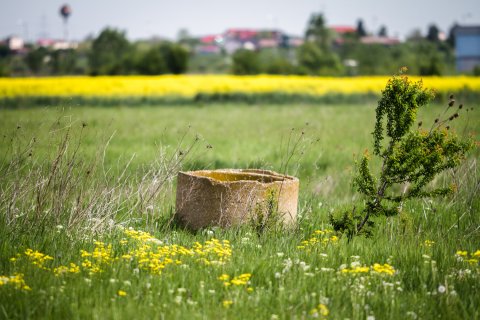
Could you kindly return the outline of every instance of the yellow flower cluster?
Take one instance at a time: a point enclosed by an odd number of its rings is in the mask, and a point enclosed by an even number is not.
[[[117,264],[126,264],[130,267],[159,275],[169,265],[184,265],[189,262],[198,263],[206,265],[224,265],[233,254],[228,240],[209,239],[203,243],[195,242],[191,248],[184,247],[176,244],[166,245],[148,233],[127,228],[124,233],[127,237],[120,241],[122,248],[118,252],[114,251],[112,245],[99,241],[95,241],[93,251],[80,250],[80,264],[71,262],[67,265],[61,265],[54,267],[47,266],[47,262],[54,260],[51,256],[32,249],[25,250],[24,255],[18,254],[9,260],[13,263],[24,257],[34,265],[44,270],[51,272],[56,276],[61,276],[69,274],[77,274],[85,271],[91,275],[102,272]],[[15,276],[9,277],[1,276],[1,285],[9,283],[21,283],[22,276]],[[249,275],[247,279],[245,274],[231,280],[233,284],[238,285],[242,282],[248,282]]]
[[[9,97],[42,96],[56,96],[69,97],[73,96],[94,97],[116,97],[149,96],[159,97],[168,96],[192,97],[200,93],[209,94],[248,93],[246,94],[268,93],[301,94],[319,96],[331,93],[349,94],[376,93],[383,89],[389,77],[379,76],[343,78],[298,76],[259,75],[255,76],[210,75],[165,75],[161,76],[113,76],[91,77],[56,77],[34,78],[0,78],[0,98]],[[454,77],[422,77],[425,85],[440,92],[451,92],[467,89],[474,91],[480,91],[480,77],[456,76]],[[420,77],[410,77],[416,82]]]
[[[70,265],[68,266],[60,266],[53,269],[54,274],[57,276],[58,276],[71,273],[72,274],[80,273],[80,267],[74,263],[70,263]]]
[[[476,250],[475,252],[469,254],[468,251],[462,250],[458,250],[455,255],[459,260],[464,261],[472,265],[478,265],[478,264],[480,257],[480,250]]]
[[[202,257],[198,260],[208,265],[214,264],[215,265],[222,265],[231,258],[232,252],[229,241],[225,240],[221,241],[213,238],[213,239],[206,241],[204,245],[197,242],[194,244],[193,249],[196,255]]]
[[[102,272],[102,266],[106,266],[111,264],[114,259],[112,249],[112,244],[106,245],[104,243],[96,240],[94,251],[90,252],[81,249],[81,257],[85,258],[81,265],[91,273],[97,273]]]
[[[376,263],[372,266],[357,266],[350,268],[345,268],[340,271],[343,274],[352,274],[369,273],[373,273],[390,275],[391,276],[395,274],[395,270],[394,267],[388,264],[387,263],[382,265],[377,263]]]
[[[25,283],[24,276],[25,275],[18,273],[15,274],[10,276],[0,276],[0,287],[8,285],[12,286],[17,289],[26,291],[30,291],[32,289]]]
[[[424,246],[427,247],[432,247],[435,243],[434,241],[430,240],[425,240],[424,242]]]
[[[320,304],[315,308],[314,308],[310,311],[310,315],[314,317],[318,317],[319,315],[323,317],[325,317],[329,315],[329,311],[328,307],[324,304]]]
[[[46,262],[54,259],[53,258],[53,257],[47,255],[35,250],[35,251],[31,249],[27,249],[24,253],[26,255],[33,265],[45,270],[51,270],[49,267],[45,266]]]
[[[332,234],[333,230],[326,229],[324,230],[315,230],[311,237],[307,240],[302,241],[299,246],[297,246],[298,249],[305,250],[308,252],[315,247],[319,246],[323,246],[323,247],[329,244],[334,244],[338,242],[339,238],[335,235]]]
[[[251,277],[251,273],[246,273],[232,278],[227,274],[223,274],[217,278],[222,281],[223,281],[224,287],[228,287],[232,285],[237,286],[245,286],[249,284],[249,281]]]
[[[370,272],[370,268],[369,266],[365,266],[361,267],[362,266],[357,266],[355,267],[342,269],[341,272],[342,273],[356,274],[361,273],[368,273]]]
[[[161,274],[163,269],[168,265],[172,264],[181,265],[183,261],[179,260],[180,256],[189,256],[193,255],[192,251],[181,246],[176,245],[166,246],[161,246],[154,248],[148,244],[143,244],[138,248],[133,250],[122,256],[122,259],[129,261],[136,262],[138,265],[139,269],[147,271],[153,274]]]
[[[203,244],[195,242],[191,249],[176,244],[170,245],[162,245],[162,242],[146,232],[129,229],[124,231],[130,240],[134,240],[136,244],[133,249],[122,255],[121,259],[137,264],[140,269],[147,271],[153,274],[161,274],[162,270],[168,265],[184,265],[183,259],[193,257],[195,261],[208,265],[219,265],[223,264],[230,259],[232,252],[229,241],[225,240],[221,241],[217,239],[208,240]],[[128,243],[128,239],[124,239],[125,242]]]
[[[223,307],[228,308],[233,304],[233,301],[231,300],[223,300],[222,303]]]
[[[393,275],[395,274],[395,270],[394,267],[386,263],[382,265],[375,263],[372,267],[372,271],[378,273],[382,274]]]

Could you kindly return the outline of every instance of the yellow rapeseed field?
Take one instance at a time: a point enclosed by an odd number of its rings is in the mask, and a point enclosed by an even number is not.
[[[260,93],[272,93],[295,94],[319,96],[331,93],[349,94],[378,93],[384,88],[388,78],[383,76],[343,78],[296,76],[277,76],[269,75],[247,76],[219,75],[165,75],[163,76],[130,76],[70,77],[20,78],[6,78],[0,79],[0,98],[27,97],[31,96],[64,97],[76,96],[89,97],[137,97],[146,96],[155,97],[174,96],[188,98],[200,93],[209,94],[218,93],[222,94],[235,93],[253,94]],[[457,92],[464,89],[472,91],[480,91],[480,77],[454,76],[456,77],[423,77],[424,85],[440,92]],[[410,77],[414,80],[420,80],[420,77]]]

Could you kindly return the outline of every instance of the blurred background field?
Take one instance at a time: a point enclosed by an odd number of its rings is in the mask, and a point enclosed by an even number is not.
[[[101,106],[132,105],[139,106],[143,104],[156,105],[222,103],[271,104],[319,103],[324,104],[356,104],[375,103],[389,77],[345,77],[341,78],[327,77],[267,75],[247,76],[221,75],[165,75],[158,76],[55,77],[39,78],[8,78],[0,79],[0,107],[9,108],[21,108],[31,106],[60,105],[79,106],[97,105]],[[415,81],[422,81],[424,86],[435,90],[437,104],[447,100],[449,94],[454,94],[464,102],[475,102],[479,99],[480,85],[480,78],[463,76],[450,77],[411,77]]]

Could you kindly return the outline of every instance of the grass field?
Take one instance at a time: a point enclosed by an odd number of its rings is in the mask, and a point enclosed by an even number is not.
[[[445,199],[428,199],[407,203],[399,217],[378,220],[378,227],[372,239],[356,238],[350,241],[331,232],[327,216],[362,201],[350,187],[355,156],[371,146],[375,106],[349,105],[255,105],[218,104],[210,106],[115,107],[45,108],[0,111],[1,194],[0,251],[0,318],[109,319],[205,319],[214,318],[249,319],[304,319],[315,318],[346,319],[480,319],[480,244],[479,181],[477,167],[478,147],[461,168],[436,180],[437,185],[453,180],[458,184],[458,194]],[[224,230],[211,228],[192,233],[170,223],[174,207],[175,175],[178,169],[231,168],[264,168],[299,176],[301,185],[298,223],[291,229],[257,234],[250,225]],[[456,125],[458,135],[471,134],[479,141],[480,117],[477,109],[461,117]],[[436,104],[419,116],[427,128],[445,108]]]

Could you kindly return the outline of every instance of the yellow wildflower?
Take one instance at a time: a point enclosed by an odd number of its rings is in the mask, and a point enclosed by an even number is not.
[[[395,270],[391,265],[387,264],[381,265],[377,263],[375,263],[372,268],[373,268],[373,271],[379,273],[384,273],[389,275],[393,275],[395,274]]]
[[[15,273],[14,275],[8,276],[0,276],[0,286],[9,285],[13,286],[15,289],[27,291],[31,291],[31,288],[26,284],[24,279],[24,275],[20,273]]]
[[[432,247],[435,242],[431,240],[425,240],[424,243],[425,246],[428,247]]]
[[[324,317],[328,316],[329,312],[329,311],[328,307],[324,304],[319,304],[317,307],[310,310],[310,315],[315,316],[313,317],[318,317],[319,315],[323,317]]]
[[[233,304],[233,301],[231,300],[223,300],[222,303],[223,307],[228,308]]]
[[[57,276],[69,273],[79,273],[80,271],[80,267],[74,263],[70,263],[69,266],[60,266],[53,269],[54,274]]]
[[[230,277],[228,274],[223,274],[219,277],[218,278],[219,280],[224,281],[229,281]]]
[[[122,290],[118,290],[117,295],[122,297],[127,296],[127,292],[126,292]]]
[[[31,249],[27,249],[24,253],[32,263],[34,265],[42,269],[46,270],[50,270],[50,268],[46,267],[45,264],[48,260],[49,261],[53,260],[53,257],[50,256],[35,250],[35,251]]]
[[[298,245],[296,249],[305,250],[308,252],[310,252],[312,248],[313,248],[319,245],[326,246],[329,244],[333,244],[338,242],[339,238],[335,235],[328,236],[334,231],[327,229],[324,230],[315,230],[309,239],[301,241],[299,247]]]
[[[341,270],[342,273],[354,273],[352,274],[361,273],[368,273],[370,271],[370,267],[365,267],[367,266],[361,267],[362,266],[358,266],[350,269],[346,268]]]
[[[457,256],[461,257],[465,257],[469,254],[468,253],[467,251],[458,250],[456,253]]]

